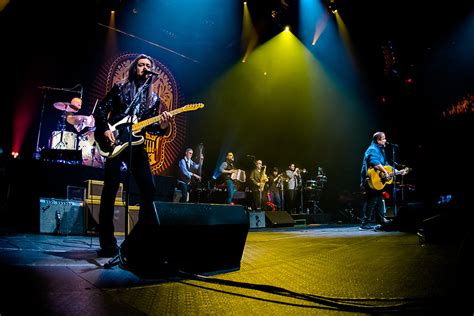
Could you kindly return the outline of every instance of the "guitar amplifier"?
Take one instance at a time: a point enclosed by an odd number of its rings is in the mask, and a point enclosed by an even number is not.
[[[83,202],[81,201],[60,199],[48,198],[40,198],[40,233],[49,233],[63,235],[81,235],[85,233]]]
[[[85,181],[86,185],[86,199],[95,200],[100,200],[104,183],[103,181],[99,180],[87,180]],[[123,183],[120,183],[119,189],[117,192],[116,198],[116,202],[122,202],[123,192]]]
[[[98,229],[100,206],[100,200],[85,199],[85,215],[86,229],[88,234],[94,234],[98,233]],[[125,202],[118,202],[116,199],[114,207],[114,215],[113,219],[114,227],[114,233],[117,237],[125,234],[125,220],[124,216],[125,212]],[[129,205],[128,210],[129,210],[128,225],[128,232],[130,232],[134,226],[138,221],[139,210],[139,206],[135,205]]]
[[[265,228],[266,226],[265,211],[255,212],[250,211],[249,213],[248,211],[249,218],[250,228]]]

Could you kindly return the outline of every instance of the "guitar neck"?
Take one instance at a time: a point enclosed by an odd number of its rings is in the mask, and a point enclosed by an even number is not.
[[[164,117],[161,113],[160,115],[141,121],[132,125],[132,131],[135,132],[139,131],[148,126],[157,122],[160,123]],[[189,111],[186,107],[182,107],[170,111],[170,114],[173,116],[180,113],[187,111]]]

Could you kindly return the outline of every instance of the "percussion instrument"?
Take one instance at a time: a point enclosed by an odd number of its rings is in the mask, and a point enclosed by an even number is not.
[[[82,164],[85,165],[95,167],[103,168],[105,160],[98,152],[95,147],[94,131],[88,131],[79,137],[78,149],[82,151]]]
[[[235,181],[242,182],[246,182],[246,175],[244,170],[239,169],[235,169],[233,173],[231,175],[231,179]]]
[[[58,109],[59,110],[68,112],[72,112],[74,113],[79,111],[81,107],[68,102],[57,102],[53,104],[54,108]]]
[[[95,125],[95,121],[93,116],[92,115],[88,116],[82,115],[68,115],[66,119],[67,122],[74,126],[74,127],[77,131],[78,132],[82,131],[84,128],[89,127],[94,127]]]
[[[76,150],[77,140],[77,136],[74,132],[64,131],[53,131],[49,142],[50,148],[51,149],[65,149]]]
[[[305,183],[305,190],[315,190],[317,188],[317,184],[316,180],[306,180]]]
[[[326,183],[327,181],[327,177],[323,175],[318,175],[316,179],[316,181],[320,182],[321,183]]]

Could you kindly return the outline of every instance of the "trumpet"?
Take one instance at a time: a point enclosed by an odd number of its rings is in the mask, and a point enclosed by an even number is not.
[[[307,173],[307,170],[303,168],[304,169],[295,168],[295,173],[299,175],[302,173],[304,174]]]

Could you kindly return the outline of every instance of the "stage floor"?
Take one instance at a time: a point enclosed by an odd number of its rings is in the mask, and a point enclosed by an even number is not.
[[[98,238],[86,236],[58,236],[38,234],[2,234],[0,240],[0,272],[3,288],[0,309],[0,314],[5,315],[28,313],[54,315],[157,315],[163,314],[192,315],[212,314],[279,315],[329,314],[350,312],[373,313],[407,312],[416,314],[465,310],[473,312],[472,291],[468,290],[473,281],[472,260],[466,254],[472,254],[472,236],[461,234],[433,242],[422,243],[415,232],[386,232],[360,231],[356,225],[314,225],[306,227],[251,229],[247,237],[240,270],[194,278],[189,276],[155,279],[144,279],[117,266],[109,270],[102,267],[109,259],[97,257]]]

